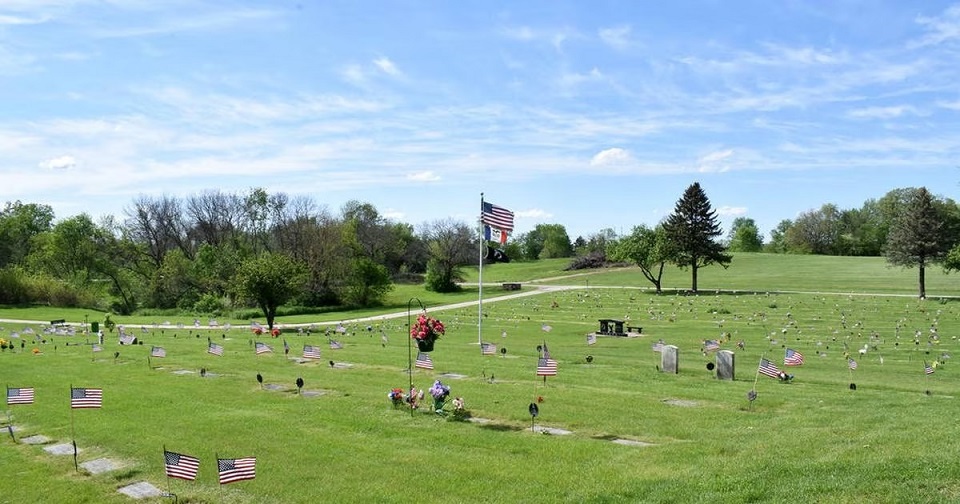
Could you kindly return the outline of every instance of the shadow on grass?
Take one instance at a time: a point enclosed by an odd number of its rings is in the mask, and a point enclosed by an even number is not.
[[[481,424],[479,428],[489,430],[500,432],[515,432],[525,430],[525,427],[521,427],[513,425],[502,424],[494,423],[488,423],[484,424]]]

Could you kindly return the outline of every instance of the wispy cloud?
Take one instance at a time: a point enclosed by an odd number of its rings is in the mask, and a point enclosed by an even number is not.
[[[73,157],[68,155],[64,155],[58,157],[46,160],[40,163],[39,166],[44,169],[55,170],[64,170],[74,168],[77,163]]]
[[[431,171],[421,171],[423,172],[410,173],[405,177],[409,180],[419,182],[433,182],[441,180],[441,179],[438,175]]]
[[[954,5],[949,7],[939,16],[917,16],[915,22],[925,28],[926,32],[923,37],[911,42],[909,46],[913,48],[921,47],[931,45],[937,45],[951,40],[960,39],[960,5]]]
[[[631,27],[627,25],[607,28],[602,28],[597,32],[601,40],[608,45],[618,50],[624,50],[631,46],[632,42],[630,38],[631,32]]]
[[[385,57],[381,57],[374,60],[372,63],[384,73],[393,76],[397,76],[402,75],[400,71],[397,67],[389,58]]]
[[[719,206],[716,210],[718,216],[725,217],[739,217],[747,214],[748,209],[745,207]]]
[[[155,17],[151,23],[138,26],[103,26],[94,30],[93,35],[100,38],[125,38],[155,36],[186,32],[213,31],[226,29],[241,25],[254,25],[259,29],[267,28],[266,21],[280,18],[282,14],[278,10],[245,8],[230,10],[222,10],[207,12],[185,12],[175,15],[167,11],[163,16]]]
[[[900,117],[906,115],[923,115],[916,107],[909,105],[894,105],[896,106],[871,107],[856,109],[850,111],[847,116],[858,119],[890,119]]]
[[[529,209],[525,210],[515,211],[515,215],[517,218],[535,220],[547,220],[553,218],[553,214],[544,210],[540,209]]]

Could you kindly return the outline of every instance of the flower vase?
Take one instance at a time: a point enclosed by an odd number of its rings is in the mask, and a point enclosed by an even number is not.
[[[421,352],[431,352],[434,348],[435,338],[429,336],[423,339],[416,339],[418,347]]]

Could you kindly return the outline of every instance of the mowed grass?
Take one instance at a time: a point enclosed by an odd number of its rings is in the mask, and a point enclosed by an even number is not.
[[[955,361],[960,325],[958,301],[864,294],[884,265],[842,263],[866,276],[867,288],[852,278],[846,288],[822,267],[805,268],[792,256],[771,256],[770,276],[795,271],[779,288],[728,287],[745,292],[705,292],[695,296],[602,285],[598,278],[632,274],[627,270],[590,275],[590,283],[539,295],[484,303],[482,338],[507,350],[495,357],[479,355],[476,306],[446,309],[428,303],[429,311],[449,326],[432,355],[436,370],[414,370],[413,384],[426,389],[438,377],[465,400],[469,412],[487,423],[458,422],[429,410],[394,409],[386,397],[390,387],[408,387],[406,317],[347,324],[343,350],[330,350],[322,325],[307,334],[290,329],[280,338],[259,338],[274,347],[274,354],[254,355],[255,336],[245,329],[131,328],[145,344],[122,347],[111,334],[104,352],[93,354],[85,336],[44,335],[47,343],[35,343],[0,354],[0,369],[7,386],[33,386],[38,397],[33,405],[7,407],[20,437],[40,433],[59,441],[78,440],[80,463],[104,456],[124,462],[124,469],[96,476],[74,472],[72,457],[49,456],[38,447],[1,441],[0,502],[129,502],[114,489],[143,479],[165,489],[162,446],[202,459],[197,482],[174,480],[168,486],[184,502],[950,502],[960,499]],[[214,457],[257,456],[257,479],[218,487]],[[721,339],[736,356],[736,381],[719,381],[707,367],[715,356],[701,352],[703,339]],[[761,355],[780,365],[787,345],[806,355],[804,366],[783,368],[796,376],[791,384],[755,375]],[[621,318],[644,328],[640,338],[603,337],[589,347],[584,336],[597,328],[597,318]],[[104,407],[99,410],[69,410],[69,385],[104,388]],[[659,339],[680,348],[680,373],[663,374],[650,344]],[[536,378],[537,346],[546,342],[559,365],[558,377]],[[528,404],[539,400],[538,425],[568,430],[569,436],[532,433]],[[808,294],[804,284],[817,270],[831,278],[818,282],[840,293]],[[296,363],[305,342],[323,347],[320,362]],[[725,272],[702,269],[701,288],[722,289],[709,276],[734,273],[738,262]],[[207,337],[227,348],[223,358],[206,354]],[[165,347],[168,358],[147,360],[151,344]],[[923,373],[923,362],[941,362],[932,376]],[[283,390],[262,390],[255,374]],[[309,395],[298,395],[294,381],[300,376]],[[848,370],[846,352],[860,364],[856,371]],[[639,441],[649,446],[615,444],[612,439]],[[4,323],[4,335],[25,325]],[[291,346],[291,356],[283,356],[283,339]],[[913,283],[891,293],[910,294]],[[746,400],[750,389],[758,391],[755,402]]]

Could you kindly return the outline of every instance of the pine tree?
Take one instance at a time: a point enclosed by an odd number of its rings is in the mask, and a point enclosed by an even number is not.
[[[887,238],[885,255],[888,263],[904,267],[918,266],[919,298],[925,299],[925,268],[929,265],[943,261],[950,247],[949,237],[944,234],[946,223],[944,215],[938,210],[933,197],[924,186],[911,194],[903,211],[891,228]]]
[[[717,220],[717,216],[700,184],[696,182],[689,186],[676,204],[674,212],[669,216],[664,224],[668,239],[672,246],[671,262],[683,269],[690,266],[692,274],[692,292],[697,292],[697,274],[699,268],[716,263],[726,268],[733,258],[726,254],[722,245],[716,239],[723,234]]]

